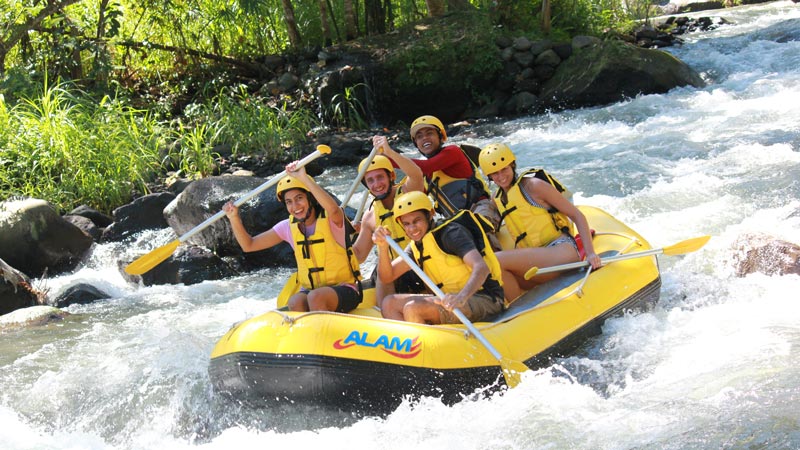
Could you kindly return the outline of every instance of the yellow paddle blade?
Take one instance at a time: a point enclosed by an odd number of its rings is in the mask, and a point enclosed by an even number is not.
[[[525,273],[524,276],[525,280],[529,280],[534,277],[537,273],[539,269],[538,267],[534,266]]]
[[[298,280],[297,272],[294,272],[289,278],[280,292],[277,298],[276,304],[279,308],[287,305],[289,297],[300,291],[301,286]]]
[[[705,245],[712,236],[707,235],[686,240],[668,247],[663,247],[663,253],[666,255],[679,255],[696,251]]]
[[[521,374],[529,370],[527,366],[524,363],[506,358],[502,359],[501,364],[503,375],[507,385],[511,388],[517,387],[521,381]]]
[[[158,248],[140,257],[124,268],[125,272],[132,275],[140,275],[145,273],[171,256],[179,245],[181,241],[176,239],[168,244]]]

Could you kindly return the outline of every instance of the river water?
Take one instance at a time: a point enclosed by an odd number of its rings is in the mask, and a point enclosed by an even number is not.
[[[575,192],[575,203],[602,207],[627,223],[660,248],[706,233],[714,237],[702,250],[683,256],[660,256],[663,281],[661,301],[653,311],[607,321],[602,334],[548,368],[526,374],[520,386],[502,395],[447,406],[432,397],[405,403],[388,416],[360,418],[292,405],[279,409],[248,409],[216,397],[211,389],[207,371],[210,348],[233,323],[272,308],[288,270],[276,270],[190,286],[139,287],[126,284],[116,270],[116,260],[128,252],[148,250],[175,238],[165,231],[144,233],[134,246],[104,245],[95,247],[90,263],[75,273],[35,282],[54,293],[75,282],[88,282],[113,295],[113,300],[67,308],[72,315],[60,323],[0,335],[0,449],[215,449],[323,445],[328,449],[421,448],[440,449],[527,448],[799,448],[800,440],[800,309],[798,276],[734,275],[737,241],[753,232],[800,244],[800,6],[788,1],[735,9],[721,13],[733,23],[713,31],[685,36],[686,45],[669,50],[701,73],[710,84],[703,89],[681,88],[664,95],[650,95],[604,107],[526,118],[471,130],[459,137],[479,146],[501,139],[517,151],[520,165],[545,167]],[[354,172],[339,175],[325,174],[320,178],[342,196]]]

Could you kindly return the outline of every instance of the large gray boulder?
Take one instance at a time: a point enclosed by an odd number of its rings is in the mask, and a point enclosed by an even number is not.
[[[185,244],[178,247],[172,255],[148,271],[140,275],[130,275],[123,272],[123,277],[133,283],[140,283],[146,286],[169,284],[179,284],[190,285],[200,283],[207,280],[218,280],[238,275],[237,264],[232,265],[227,261],[205,248],[189,244]],[[124,261],[123,265],[128,264]]]
[[[221,210],[226,201],[239,199],[268,180],[262,178],[238,176],[205,177],[192,183],[165,208],[164,213],[167,222],[177,235],[181,236]],[[222,257],[229,256],[242,260],[245,271],[267,266],[286,265],[290,266],[294,264],[293,253],[290,246],[281,244],[270,249],[244,254],[235,239],[228,219],[223,217],[189,239],[188,243],[207,248]],[[283,204],[277,201],[274,185],[240,207],[240,216],[246,229],[253,236],[269,229],[281,220],[288,218],[288,214]]]
[[[102,233],[102,242],[122,241],[144,230],[151,229],[162,229],[168,227],[163,215],[164,208],[175,198],[175,194],[168,192],[160,192],[139,197],[132,202],[117,208],[113,212],[113,222]]]
[[[696,71],[670,54],[660,50],[644,49],[618,41],[606,41],[583,47],[559,65],[554,76],[543,85],[540,99],[545,107],[557,109],[595,106],[613,103],[642,94],[653,94],[664,93],[676,87],[687,86],[702,87],[705,83]]]
[[[91,246],[93,239],[71,223],[63,219],[51,204],[43,200],[35,199],[24,199],[0,203],[0,259],[4,260],[11,266],[34,278],[40,277],[46,272],[53,275],[74,269]]]

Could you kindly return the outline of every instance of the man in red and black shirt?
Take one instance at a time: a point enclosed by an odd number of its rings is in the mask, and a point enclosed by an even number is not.
[[[497,246],[492,232],[499,230],[500,218],[496,205],[491,199],[487,185],[478,175],[475,166],[458,145],[443,145],[447,140],[446,132],[442,123],[437,117],[427,115],[417,118],[412,124],[410,133],[415,146],[427,158],[411,160],[422,170],[427,182],[427,192],[435,197],[437,212],[447,217],[451,217],[460,210],[467,209],[481,216],[489,225],[486,231],[491,233],[492,245]]]

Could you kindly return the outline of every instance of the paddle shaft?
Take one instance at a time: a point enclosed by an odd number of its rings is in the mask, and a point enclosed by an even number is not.
[[[439,287],[415,262],[391,237],[387,236],[386,240],[394,251],[403,258],[410,267],[426,284],[439,298],[444,299],[445,293]],[[452,311],[456,316],[467,328],[484,346],[498,361],[503,361],[503,356],[498,352],[469,320],[458,308],[454,308]]]
[[[607,257],[601,259],[601,264],[603,265],[619,261],[654,255],[658,255],[663,253],[663,248],[658,248],[645,251]],[[569,263],[555,266],[540,268],[536,271],[536,275],[578,268],[586,267],[591,264],[587,261],[578,261],[580,262]]]
[[[672,256],[693,252],[701,248],[707,243],[711,236],[707,235],[685,240],[673,245],[661,248],[626,254],[613,256],[601,259],[601,264],[605,265],[613,262],[655,255],[664,254]],[[584,267],[590,264],[586,261],[582,261],[543,268],[533,267],[524,274],[524,278],[528,280],[539,274],[543,274],[547,273]]]
[[[375,155],[378,153],[379,149],[378,147],[373,147],[365,162],[360,166],[362,166],[358,172],[353,184],[350,189],[347,193],[342,203],[341,204],[344,208],[349,202],[358,186],[361,184],[361,181]]]
[[[369,191],[365,192],[359,205],[359,207],[354,217],[353,223],[358,222],[361,220],[366,208],[366,205],[370,196],[370,195]]]
[[[285,170],[273,176],[270,180],[269,180],[246,194],[234,202],[234,206],[240,206],[254,197],[278,183],[281,179],[287,175],[287,171]],[[206,228],[213,223],[225,216],[225,212],[221,210],[179,237],[178,240],[182,243]],[[302,167],[321,156],[330,152],[329,147],[327,147],[327,151],[321,151],[319,146],[317,150],[298,161],[296,167]]]

